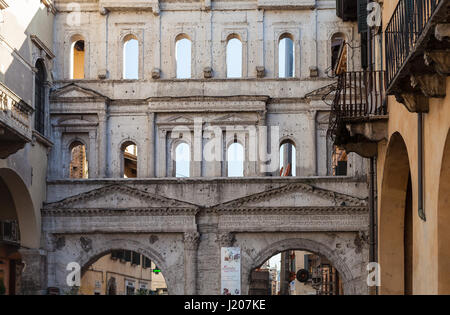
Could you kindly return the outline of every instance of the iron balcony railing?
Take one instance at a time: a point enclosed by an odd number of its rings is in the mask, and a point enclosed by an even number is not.
[[[385,100],[385,71],[354,71],[352,72],[345,72],[339,75],[334,99],[330,116],[330,121],[328,133],[331,138],[335,140],[343,124],[351,122],[363,121],[367,121],[375,116],[382,116],[387,115],[387,108]]]
[[[339,75],[338,80],[338,84],[334,102],[334,110],[338,112],[339,117],[342,119],[358,119],[375,115],[386,115],[386,107],[384,103],[385,96],[384,81],[384,71],[355,71],[353,72],[345,72]]]
[[[414,51],[417,42],[440,2],[445,0],[399,0],[396,8],[393,13],[392,17],[385,30],[385,43],[387,87],[391,86],[393,81],[410,54]]]

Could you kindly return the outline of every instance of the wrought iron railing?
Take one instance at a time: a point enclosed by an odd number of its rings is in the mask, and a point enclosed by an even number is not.
[[[363,121],[375,116],[387,115],[387,108],[385,100],[385,71],[355,71],[353,72],[345,72],[339,75],[335,96],[332,106],[330,117],[329,135],[334,139],[342,122],[359,121]]]
[[[399,0],[397,6],[392,15],[391,19],[386,28],[385,33],[385,46],[387,81],[387,87],[389,87],[410,54],[414,51],[416,43],[436,9],[440,2],[445,0]]]

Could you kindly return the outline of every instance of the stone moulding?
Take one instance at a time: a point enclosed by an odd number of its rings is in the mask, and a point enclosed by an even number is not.
[[[298,190],[304,192],[308,192],[333,199],[342,204],[343,203],[347,206],[367,206],[366,200],[361,199],[347,195],[323,189],[319,188],[309,185],[301,183],[295,184],[289,184],[282,187],[273,189],[248,196],[220,204],[214,207],[219,210],[224,210],[230,208],[239,208],[250,202],[261,201],[267,200],[274,196]]]
[[[130,208],[122,209],[100,208],[89,208],[83,209],[69,208],[57,209],[47,208],[43,208],[41,212],[42,216],[51,217],[75,217],[98,216],[171,216],[190,215],[195,216],[199,211],[195,209],[189,208],[170,208],[151,207],[147,208]]]
[[[157,195],[124,185],[114,184],[102,187],[74,196],[69,197],[57,202],[46,204],[45,205],[44,209],[48,210],[62,208],[66,209],[78,203],[88,200],[92,200],[102,196],[109,192],[116,193],[120,192],[129,196],[133,196],[146,201],[153,202],[160,202],[164,204],[164,207],[158,207],[158,209],[164,208],[165,209],[179,208],[190,209],[197,209],[198,206],[186,202]]]

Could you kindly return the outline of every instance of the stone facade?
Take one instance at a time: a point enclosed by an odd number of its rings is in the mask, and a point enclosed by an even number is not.
[[[129,1],[85,0],[75,4],[68,0],[55,0],[53,81],[49,103],[50,137],[54,145],[49,157],[46,202],[42,209],[42,251],[24,256],[37,256],[38,265],[32,267],[40,276],[34,280],[31,293],[47,287],[58,287],[66,292],[67,263],[78,262],[83,269],[107,252],[118,249],[132,250],[147,256],[161,268],[170,294],[220,294],[220,247],[233,245],[242,248],[242,292],[247,294],[251,271],[276,253],[290,249],[301,249],[327,256],[341,275],[345,294],[366,294],[365,269],[368,259],[367,233],[368,229],[367,190],[364,159],[349,153],[347,177],[332,177],[332,146],[326,137],[329,107],[321,100],[334,89],[335,80],[328,76],[331,65],[331,38],[338,33],[349,43],[347,67],[359,69],[358,39],[355,23],[341,21],[336,17],[335,1],[324,0],[280,1],[254,0],[232,1]],[[131,35],[139,41],[139,67],[137,80],[122,79],[124,40]],[[177,38],[188,38],[192,41],[191,79],[176,79],[175,47]],[[242,79],[226,79],[226,45],[230,37],[240,38],[242,45]],[[292,39],[295,52],[293,78],[279,78],[279,42],[285,35]],[[279,178],[279,147],[287,140],[296,147],[295,178]],[[243,145],[245,158],[242,178],[227,178],[227,148],[235,141]],[[88,168],[88,179],[70,179],[71,149],[74,143],[84,144]],[[174,150],[179,142],[185,142],[191,147],[190,178],[175,178]],[[132,142],[137,146],[137,178],[123,180],[123,145]],[[71,80],[71,50],[74,42],[84,40],[84,79]],[[213,141],[216,159],[210,160],[203,154]]]

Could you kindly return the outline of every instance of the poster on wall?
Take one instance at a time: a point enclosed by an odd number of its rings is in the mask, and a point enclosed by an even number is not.
[[[221,247],[221,295],[241,295],[241,253],[239,247]]]

